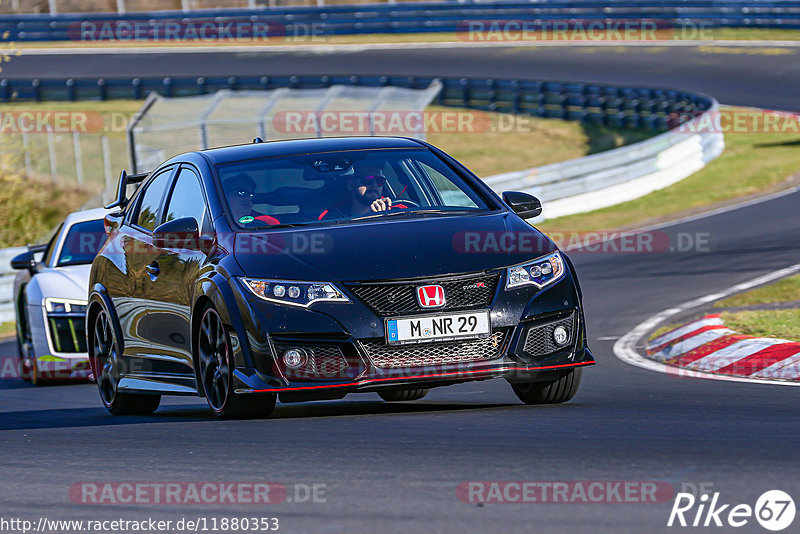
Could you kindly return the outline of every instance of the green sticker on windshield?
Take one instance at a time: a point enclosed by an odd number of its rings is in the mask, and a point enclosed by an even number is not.
[[[255,220],[253,216],[243,216],[237,221],[241,224],[247,224],[252,222]]]

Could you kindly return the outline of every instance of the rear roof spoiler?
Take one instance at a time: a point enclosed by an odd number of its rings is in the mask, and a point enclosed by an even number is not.
[[[143,173],[128,175],[126,170],[122,169],[120,175],[116,199],[104,207],[107,209],[118,208],[122,209],[127,205],[128,199],[126,195],[128,185],[141,183],[150,173]]]

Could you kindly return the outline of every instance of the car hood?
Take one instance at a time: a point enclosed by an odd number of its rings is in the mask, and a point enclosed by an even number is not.
[[[44,269],[35,276],[42,298],[49,297],[58,297],[71,299],[86,300],[88,293],[88,287],[91,265],[75,265],[70,266]]]
[[[361,281],[428,277],[451,274],[483,271],[517,264],[556,250],[552,241],[515,215],[506,212],[472,216],[445,216],[408,219],[385,219],[379,222],[366,222],[342,225],[288,229],[236,235],[234,253],[246,276],[290,280]]]

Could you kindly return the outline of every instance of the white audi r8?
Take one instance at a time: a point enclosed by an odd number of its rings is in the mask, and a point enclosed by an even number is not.
[[[14,299],[17,328],[17,340],[22,378],[39,385],[50,381],[85,380],[90,374],[85,332],[85,313],[91,263],[105,240],[104,217],[108,210],[100,208],[71,213],[60,226],[46,245],[35,245],[13,259],[10,265],[19,271],[14,282]]]

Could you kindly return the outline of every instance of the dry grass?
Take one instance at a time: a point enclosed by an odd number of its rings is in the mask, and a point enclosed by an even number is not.
[[[6,162],[8,155],[0,158],[0,211],[3,215],[0,219],[0,248],[21,245],[36,242],[46,235],[62,221],[65,216],[86,202],[92,196],[88,191],[73,187],[59,187],[23,177],[17,169],[9,168]]]

